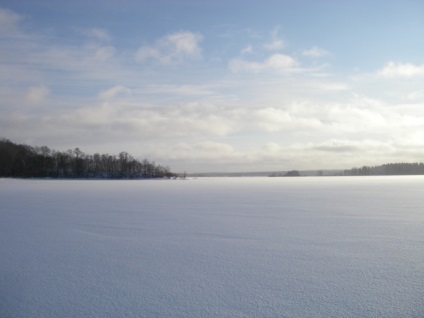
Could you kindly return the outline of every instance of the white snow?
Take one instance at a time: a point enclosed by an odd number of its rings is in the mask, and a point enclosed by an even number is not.
[[[312,178],[209,178],[184,180],[103,181],[28,180],[0,179],[0,317],[314,317],[424,317],[424,177],[316,177]]]

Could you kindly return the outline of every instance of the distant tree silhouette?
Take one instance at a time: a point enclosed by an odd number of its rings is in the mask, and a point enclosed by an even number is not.
[[[360,168],[353,168],[348,170],[344,170],[343,175],[350,176],[356,176],[379,175],[424,175],[424,163],[390,163],[385,165],[367,167],[369,166],[364,166]]]
[[[78,148],[64,152],[54,151],[46,146],[34,147],[22,144],[16,144],[7,139],[2,138],[0,141],[0,177],[39,178],[169,178],[177,176],[168,169],[170,168],[158,165],[145,159],[141,163],[126,152],[122,152],[117,156],[106,154],[100,154],[88,155]]]
[[[300,176],[300,174],[298,170],[290,170],[292,171],[288,171],[285,175],[285,176],[290,177],[296,177]]]

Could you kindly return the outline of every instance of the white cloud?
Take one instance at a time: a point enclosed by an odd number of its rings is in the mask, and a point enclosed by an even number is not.
[[[302,55],[310,57],[321,57],[329,55],[329,52],[324,49],[314,46],[313,48],[302,51]]]
[[[248,61],[241,59],[237,58],[230,61],[229,66],[230,70],[235,73],[242,72],[252,72],[256,73],[271,70],[282,71],[286,72],[292,70],[298,63],[295,59],[288,55],[282,54],[273,54],[262,62],[258,62]]]
[[[46,86],[42,85],[43,86],[31,87],[28,91],[27,95],[27,99],[30,103],[34,104],[38,104],[44,101],[48,96],[50,92],[48,88]]]
[[[198,34],[190,32],[178,32],[180,33],[175,33],[168,36],[162,39],[164,46],[170,46],[171,48],[176,54],[188,56],[192,56],[196,57],[199,56],[201,51],[198,45],[199,41],[203,38]]]
[[[37,134],[58,131],[65,135],[82,136],[72,142],[80,145],[89,144],[98,145],[99,151],[105,147],[104,140],[118,140],[113,151],[125,149],[133,153],[131,144],[119,143],[119,137],[139,142],[143,151],[140,156],[149,151],[158,162],[169,164],[174,169],[191,171],[198,164],[197,171],[205,171],[211,167],[215,170],[263,170],[290,167],[294,169],[313,168],[349,168],[356,165],[375,164],[398,160],[409,160],[423,154],[419,147],[423,142],[424,113],[417,115],[418,104],[413,110],[403,107],[389,107],[383,102],[364,96],[356,96],[342,103],[313,102],[285,103],[279,106],[254,106],[247,104],[191,103],[169,107],[158,107],[137,102],[140,98],[136,95],[124,100],[110,99],[100,105],[92,106],[82,106],[75,110],[65,109],[29,118],[15,114],[14,119],[0,119],[0,125],[22,136],[22,127],[38,130],[36,126],[43,127]],[[102,92],[104,97],[112,97],[128,91],[124,87],[118,85]],[[10,127],[12,121],[17,124]]]
[[[287,55],[281,54],[274,54],[265,61],[265,64],[267,68],[275,69],[284,70],[291,68],[297,65],[297,63],[295,59]]]
[[[181,107],[163,108],[150,108],[138,103],[124,103],[111,99],[101,105],[87,107],[82,107],[72,112],[67,112],[60,115],[55,119],[52,118],[52,123],[60,123],[62,127],[66,126],[73,127],[85,126],[90,131],[102,131],[102,134],[114,134],[113,130],[116,129],[129,135],[142,136],[148,136],[152,140],[159,140],[165,137],[223,136],[227,135],[238,128],[238,124],[231,119],[221,115],[215,114],[215,107],[210,108],[205,105],[193,105],[189,104]],[[100,93],[104,97],[114,96],[124,89],[118,86]]]
[[[377,72],[377,76],[385,78],[406,77],[420,76],[424,76],[424,65],[422,65],[418,66],[411,63],[398,63],[394,62],[390,61],[392,62],[387,63],[381,70]]]
[[[121,85],[117,85],[106,90],[100,92],[98,96],[102,99],[110,99],[115,97],[118,95],[126,95],[131,94],[132,90],[128,88]]]
[[[145,45],[139,48],[135,55],[135,60],[142,63],[150,59],[154,59],[165,65],[168,64],[175,64],[180,63],[188,59],[198,58],[201,57],[201,49],[199,44],[203,37],[200,34],[186,31],[171,34],[162,38],[153,46]]]

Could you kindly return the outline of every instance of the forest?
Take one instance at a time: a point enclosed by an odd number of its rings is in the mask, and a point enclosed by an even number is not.
[[[117,155],[103,154],[96,153],[93,155],[86,154],[77,147],[73,150],[61,151],[52,150],[46,146],[35,147],[24,144],[16,144],[7,139],[2,138],[0,141],[0,177],[31,178],[85,178],[116,179],[155,178],[172,178],[178,176],[171,172],[169,168],[156,164],[145,159],[141,161],[136,159],[126,152],[121,152]]]
[[[343,175],[348,176],[357,176],[380,175],[424,175],[424,163],[390,163],[377,166],[364,166],[360,168],[354,168],[347,170],[343,170]]]

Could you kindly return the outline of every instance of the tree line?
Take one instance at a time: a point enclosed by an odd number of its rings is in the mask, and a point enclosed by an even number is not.
[[[269,177],[297,177],[301,176],[300,172],[297,170],[290,170],[292,171],[282,172],[275,172],[270,174]]]
[[[271,177],[295,177],[303,175],[330,176],[357,176],[400,175],[424,175],[424,163],[390,163],[377,166],[369,166],[355,167],[350,169],[342,170],[335,170],[325,171],[319,170],[314,174],[302,172],[302,173],[297,170],[293,170],[285,172],[274,172],[268,175]]]
[[[424,163],[390,163],[377,166],[364,166],[360,168],[354,168],[343,171],[343,175],[348,176],[357,176],[380,175],[424,175]]]
[[[172,178],[178,176],[171,172],[169,168],[156,164],[145,159],[141,161],[136,159],[126,152],[121,152],[117,155],[103,154],[96,153],[93,155],[86,154],[77,147],[73,150],[61,151],[52,150],[46,146],[34,147],[24,144],[16,144],[7,139],[2,138],[0,141],[0,177],[35,178],[109,178],[117,179],[150,178]]]

